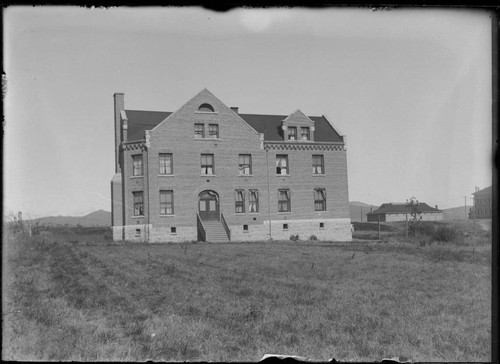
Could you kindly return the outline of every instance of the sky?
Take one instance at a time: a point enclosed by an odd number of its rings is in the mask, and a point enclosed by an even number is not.
[[[378,205],[387,202],[403,202],[413,196],[420,201],[443,208],[463,206],[465,195],[470,205],[475,187],[483,188],[492,185],[492,106],[491,19],[488,11],[469,9],[396,9],[388,11],[373,11],[368,8],[338,8],[316,9],[292,8],[240,9],[220,13],[198,8],[153,7],[143,8],[26,7],[18,6],[4,9],[4,68],[6,75],[4,142],[4,213],[22,211],[24,216],[83,215],[99,209],[110,211],[110,181],[114,172],[114,138],[113,93],[124,92],[126,109],[175,111],[205,87],[228,106],[238,106],[241,113],[288,115],[298,109],[311,116],[325,115],[347,141],[349,200]]]

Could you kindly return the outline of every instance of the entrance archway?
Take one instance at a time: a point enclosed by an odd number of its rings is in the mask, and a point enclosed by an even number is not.
[[[199,203],[198,203],[200,219],[203,221],[209,221],[220,220],[219,203],[219,197],[217,193],[213,191],[209,190],[204,190],[199,195]]]

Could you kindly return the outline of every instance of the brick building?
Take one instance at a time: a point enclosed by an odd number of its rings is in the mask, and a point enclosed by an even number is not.
[[[385,222],[406,221],[411,219],[411,208],[407,207],[405,203],[384,203],[376,210],[367,214],[367,222],[376,222],[378,221]],[[420,203],[415,207],[418,212],[418,217],[423,221],[443,221],[443,211],[438,209],[437,206],[435,208],[431,207],[425,203]]]
[[[481,190],[477,189],[475,193],[473,193],[474,197],[474,208],[475,218],[492,218],[492,185]]]
[[[123,93],[114,93],[115,125],[115,174],[112,180],[112,223],[114,240],[158,242],[205,241],[240,241],[288,239],[297,234],[304,240],[314,235],[320,240],[351,241],[351,225],[349,215],[345,138],[339,134],[324,116],[307,116],[298,110],[289,115],[270,115],[240,114],[237,108],[226,106],[210,92],[204,89],[175,112],[125,110]]]

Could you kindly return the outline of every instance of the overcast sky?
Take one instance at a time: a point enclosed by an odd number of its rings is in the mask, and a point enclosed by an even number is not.
[[[21,211],[31,217],[51,215],[83,215],[99,209],[110,210],[110,183],[114,168],[113,92],[125,92],[125,108],[173,112],[206,87],[228,106],[239,106],[241,113],[289,114],[298,109],[312,116],[324,114],[347,139],[349,199],[376,205],[386,202],[403,202],[412,196],[424,202],[444,208],[463,205],[465,196],[470,197],[476,185],[482,188],[491,185],[491,76],[491,17],[486,11],[466,9],[414,9],[383,11],[356,8],[308,9],[250,9],[218,13],[196,8],[124,8],[94,9],[74,7],[9,7],[4,12],[4,64],[7,80],[4,156],[4,211]]]

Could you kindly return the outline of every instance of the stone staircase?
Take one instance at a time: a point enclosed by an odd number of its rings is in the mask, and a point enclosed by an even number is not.
[[[223,225],[221,221],[203,221],[203,225],[205,229],[206,235],[206,241],[211,242],[229,242],[229,239]]]

